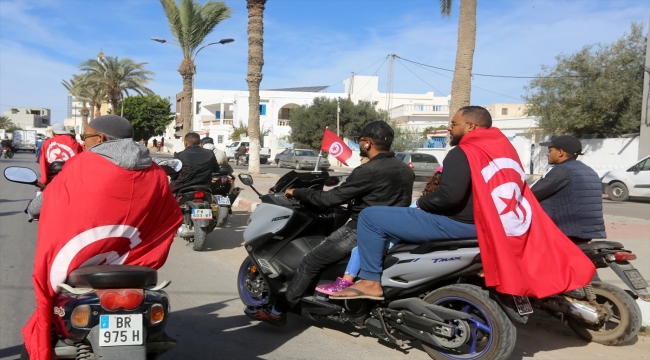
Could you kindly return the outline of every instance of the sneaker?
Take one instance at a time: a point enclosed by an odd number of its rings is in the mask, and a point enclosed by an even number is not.
[[[282,327],[286,326],[287,322],[287,318],[286,313],[281,313],[277,315],[273,312],[271,307],[245,307],[244,310],[245,314],[250,318],[254,320],[262,321],[274,326],[278,327]]]
[[[328,295],[332,295],[337,292],[341,291],[355,284],[340,277],[338,277],[335,282],[331,284],[321,285],[315,288],[317,291]]]

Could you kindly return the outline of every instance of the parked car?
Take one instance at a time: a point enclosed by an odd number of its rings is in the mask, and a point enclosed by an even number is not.
[[[226,156],[230,159],[234,159],[237,148],[242,144],[246,147],[246,161],[248,164],[249,156],[249,141],[233,141],[230,145],[226,146],[225,150]],[[266,164],[270,158],[271,150],[270,148],[260,147],[260,164]]]
[[[615,201],[624,201],[631,197],[639,197],[650,198],[650,156],[647,156],[632,166],[626,169],[620,169],[609,171],[601,178],[602,192],[608,195],[609,199]]]
[[[274,158],[275,165],[279,167],[279,162],[280,156],[285,155],[292,149],[287,148],[281,152],[277,153]]]
[[[278,156],[279,160],[278,166],[282,167],[286,166],[293,167],[298,170],[302,169],[313,170],[319,155],[314,150],[308,149],[287,149]],[[321,157],[319,164],[319,169],[325,170],[330,167],[329,161],[325,158]]]
[[[410,152],[397,152],[395,156],[406,163],[410,168],[414,170],[415,175],[419,177],[431,177],[436,169],[439,165],[438,161],[435,156],[429,154]]]

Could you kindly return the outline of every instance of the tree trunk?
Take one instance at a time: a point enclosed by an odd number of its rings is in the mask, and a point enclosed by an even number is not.
[[[181,116],[183,124],[182,133],[182,139],[187,134],[193,131],[193,77],[196,71],[194,63],[192,59],[184,59],[178,69],[178,71],[181,75],[183,79],[183,96],[181,110]]]
[[[119,97],[115,97],[117,98],[112,98],[110,99],[111,107],[111,114],[120,116],[119,101]]]
[[[101,110],[102,102],[95,104],[95,108],[94,112],[93,119],[98,117],[101,116]]]
[[[90,112],[88,108],[86,106],[86,102],[82,103],[82,107],[80,110],[80,111],[82,118],[82,128],[81,133],[84,133],[86,128],[88,124],[88,117]]]
[[[263,16],[266,0],[247,0],[247,6],[249,19],[248,26],[248,43],[249,47],[248,56],[248,69],[246,81],[247,81],[249,90],[249,117],[248,124],[250,144],[249,149],[249,173],[254,174],[260,174],[260,102],[259,89],[262,78],[262,68],[264,63],[263,54]]]
[[[470,105],[471,83],[471,78],[473,63],[473,56],[475,48],[476,36],[476,18],[477,0],[460,0],[460,11],[458,31],[458,39],[455,65],[455,69],[452,82],[451,99],[449,109],[449,121],[461,107]],[[447,151],[449,147],[450,138],[448,133],[447,140]]]

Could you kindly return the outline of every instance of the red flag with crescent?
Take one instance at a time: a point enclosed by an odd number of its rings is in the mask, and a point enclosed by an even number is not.
[[[344,143],[342,139],[329,129],[325,129],[325,131],[322,142],[321,149],[336,158],[342,163],[347,166],[346,160],[352,156],[352,150]]]
[[[164,170],[154,163],[148,168],[136,171],[124,169],[95,153],[84,152],[69,159],[60,174],[56,176],[43,192],[44,197],[40,217],[34,269],[32,277],[36,299],[36,310],[22,331],[26,346],[31,359],[49,360],[51,353],[50,331],[54,313],[53,299],[58,291],[57,285],[65,282],[68,275],[74,269],[86,266],[112,264],[139,265],[158,269],[165,263],[176,231],[182,220],[182,214],[173,196]]]
[[[55,161],[67,161],[77,154],[81,153],[84,150],[80,143],[73,137],[69,135],[56,135],[52,138],[44,141],[41,147],[41,152],[39,158],[40,177],[39,181],[43,184],[47,184],[47,170],[51,163]]]
[[[459,145],[467,156],[471,170],[475,220],[486,284],[503,293],[522,296],[545,297],[579,288],[589,284],[596,270],[589,258],[569,239],[560,230],[543,210],[525,181],[526,175],[514,147],[499,129],[493,127],[489,129],[478,128],[462,137]]]

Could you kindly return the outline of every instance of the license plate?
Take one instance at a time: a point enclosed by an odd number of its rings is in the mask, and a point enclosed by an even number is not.
[[[210,209],[192,209],[191,218],[194,220],[206,220],[212,219],[212,210]]]
[[[531,304],[527,296],[514,296],[513,294],[513,297],[517,310],[520,315],[525,315],[533,313],[533,309]]]
[[[128,315],[100,315],[100,323],[99,338],[100,346],[113,346],[136,345],[141,345],[143,342],[143,325],[142,314],[132,314]]]
[[[648,285],[648,284],[636,268],[631,270],[624,270],[624,273],[635,289],[643,289],[649,286]]]
[[[231,205],[230,200],[228,197],[220,196],[218,195],[216,196],[217,200],[217,204],[220,205]]]

